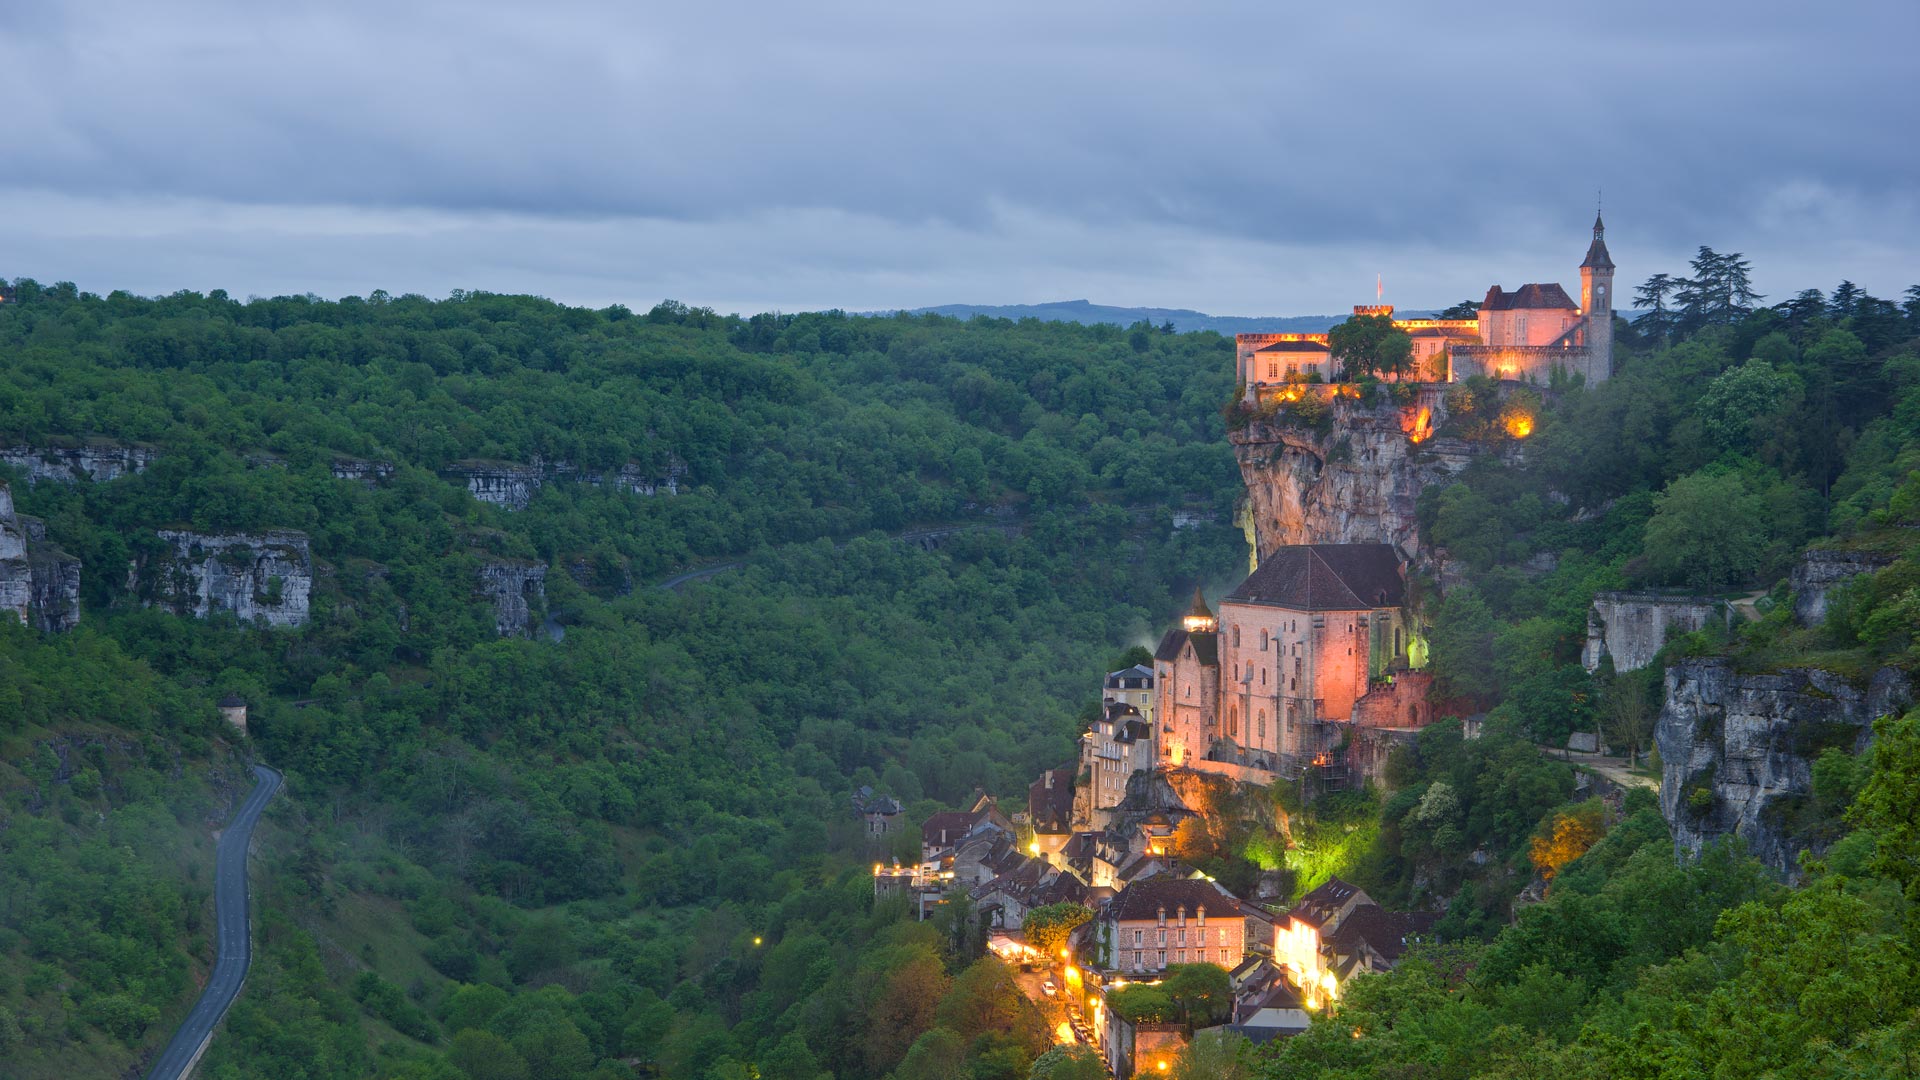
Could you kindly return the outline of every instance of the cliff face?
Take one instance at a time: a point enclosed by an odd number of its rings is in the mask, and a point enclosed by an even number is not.
[[[1894,669],[1881,669],[1864,693],[1837,675],[1815,670],[1790,670],[1774,674],[1738,674],[1724,658],[1683,660],[1666,670],[1666,703],[1656,724],[1655,738],[1663,764],[1660,802],[1680,854],[1697,853],[1707,842],[1730,834],[1744,838],[1751,853],[1782,875],[1796,876],[1799,844],[1782,832],[1780,812],[1811,791],[1811,765],[1821,750],[1831,745],[1857,753],[1868,747],[1873,720],[1907,708],[1913,701],[1913,685]]]
[[[1635,670],[1650,665],[1670,635],[1695,632],[1716,621],[1724,622],[1729,614],[1726,603],[1711,598],[1628,592],[1597,593],[1588,614],[1587,640],[1581,660],[1588,671],[1597,669],[1603,657],[1611,656],[1617,671]]]
[[[1473,460],[1477,451],[1460,440],[1430,437],[1447,420],[1443,392],[1422,389],[1413,405],[1375,404],[1335,396],[1330,402],[1331,424],[1324,433],[1307,427],[1257,420],[1229,435],[1248,491],[1248,516],[1260,552],[1282,544],[1388,542],[1410,556],[1417,552],[1416,499],[1427,485],[1447,482]]]
[[[16,515],[9,486],[0,482],[0,611],[11,611],[25,624],[50,633],[72,630],[79,620],[80,561],[49,543],[43,523],[33,518]]]
[[[1795,616],[1805,625],[1818,625],[1824,621],[1830,591],[1836,586],[1858,575],[1869,574],[1885,567],[1893,561],[1891,556],[1867,552],[1852,552],[1816,549],[1805,552],[1790,574],[1789,583],[1794,599]]]
[[[497,633],[501,636],[525,636],[532,633],[545,609],[544,581],[548,567],[542,564],[505,559],[489,558],[482,560],[478,573],[478,592],[493,605]]]
[[[541,486],[549,482],[583,482],[594,487],[609,486],[626,493],[647,496],[678,495],[688,468],[678,457],[670,456],[668,466],[657,475],[631,463],[617,469],[595,472],[582,469],[567,461],[546,462],[536,458],[532,464],[466,461],[449,466],[443,473],[447,478],[463,484],[476,499],[512,510],[526,509]]]
[[[330,466],[331,475],[337,479],[352,480],[374,488],[389,479],[395,472],[395,466],[388,462],[357,459],[337,459]]]
[[[307,534],[284,529],[251,534],[211,534],[180,530],[161,530],[157,535],[171,547],[167,553],[134,568],[135,584],[151,603],[184,616],[204,618],[215,612],[231,612],[244,622],[279,628],[299,627],[308,621],[313,570]]]
[[[43,482],[75,482],[84,479],[100,483],[143,471],[155,460],[156,454],[149,449],[113,444],[103,444],[74,448],[35,447],[23,445],[0,447],[0,460],[25,472],[31,485]]]

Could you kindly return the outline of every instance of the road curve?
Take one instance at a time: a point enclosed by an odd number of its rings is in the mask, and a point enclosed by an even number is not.
[[[148,1080],[180,1080],[192,1068],[211,1039],[213,1030],[238,994],[250,964],[251,955],[247,871],[247,856],[252,833],[265,807],[282,784],[281,774],[265,766],[255,765],[251,768],[258,782],[218,841],[216,854],[215,903],[218,956],[205,989],[148,1074]]]

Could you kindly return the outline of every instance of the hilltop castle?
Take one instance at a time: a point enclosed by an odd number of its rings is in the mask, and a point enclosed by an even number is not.
[[[1590,246],[1580,267],[1580,298],[1577,304],[1558,283],[1527,283],[1511,293],[1491,285],[1474,319],[1393,319],[1394,325],[1413,338],[1413,382],[1455,382],[1478,374],[1506,380],[1546,383],[1555,369],[1582,376],[1589,386],[1606,380],[1612,372],[1614,266],[1604,241],[1604,223],[1597,213]],[[1331,383],[1337,376],[1327,333],[1236,334],[1237,373],[1250,403],[1284,385],[1314,376]],[[1394,316],[1392,305],[1355,306],[1355,316]]]

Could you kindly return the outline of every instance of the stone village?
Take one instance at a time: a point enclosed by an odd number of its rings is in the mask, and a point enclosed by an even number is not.
[[[1408,577],[1415,537],[1380,515],[1355,514],[1351,534],[1288,536],[1283,528],[1261,528],[1256,507],[1247,521],[1253,570],[1212,606],[1197,588],[1186,614],[1161,637],[1151,662],[1107,674],[1100,713],[1081,736],[1078,761],[1043,773],[1030,787],[1025,810],[1009,814],[983,794],[967,809],[936,814],[923,823],[917,864],[874,865],[875,898],[903,898],[921,919],[961,891],[1002,935],[994,944],[1004,958],[1061,964],[1049,994],[1066,994],[1081,1039],[1097,1048],[1116,1077],[1166,1067],[1183,1042],[1176,1025],[1132,1024],[1107,1004],[1107,994],[1131,983],[1158,981],[1171,965],[1212,964],[1227,970],[1234,997],[1231,1029],[1260,1042],[1298,1033],[1354,974],[1388,969],[1440,918],[1436,912],[1388,912],[1352,884],[1331,877],[1281,914],[1266,904],[1274,896],[1239,897],[1174,857],[1181,824],[1207,813],[1217,787],[1297,782],[1316,792],[1377,780],[1389,754],[1433,720],[1424,643],[1409,602]],[[1475,319],[1393,320],[1413,341],[1412,378],[1426,392],[1479,373],[1506,381],[1543,383],[1557,371],[1601,381],[1612,372],[1611,260],[1596,218],[1577,307],[1559,285],[1527,284],[1511,294],[1491,287]],[[1249,405],[1315,391],[1339,397],[1328,334],[1240,334],[1235,342],[1239,380]],[[1073,931],[1060,958],[1038,956],[1014,936],[1029,911],[1066,902],[1096,913]],[[873,842],[906,827],[897,800],[862,789],[853,800]],[[1392,307],[1365,306],[1354,315],[1393,317]],[[1401,441],[1424,441],[1420,427],[1402,424]]]
[[[1412,370],[1386,407],[1362,402],[1336,370],[1328,334],[1238,334],[1236,368],[1249,412],[1315,395],[1330,409],[1338,441],[1258,420],[1230,433],[1248,490],[1242,518],[1252,555],[1250,573],[1211,604],[1199,590],[1146,662],[1105,675],[1100,713],[1080,736],[1078,758],[1033,780],[1025,807],[1010,813],[982,794],[967,809],[937,813],[922,824],[917,864],[874,864],[875,899],[902,898],[920,919],[961,895],[995,931],[990,947],[1007,960],[1046,968],[1046,995],[1067,1001],[1073,1039],[1094,1046],[1116,1078],[1168,1068],[1186,1039],[1179,1025],[1128,1022],[1107,1001],[1127,985],[1158,982],[1172,965],[1211,964],[1227,971],[1233,1002],[1229,1028],[1257,1042],[1298,1034],[1354,976],[1391,969],[1414,943],[1431,938],[1440,913],[1390,911],[1338,876],[1321,882],[1289,907],[1275,888],[1240,897],[1176,857],[1182,825],[1207,818],[1221,790],[1286,782],[1308,795],[1378,782],[1390,753],[1436,719],[1412,579],[1416,570],[1447,587],[1443,553],[1422,552],[1413,510],[1420,489],[1454,476],[1481,450],[1441,436],[1453,383],[1483,375],[1512,390],[1570,377],[1592,384],[1613,374],[1612,263],[1599,219],[1579,272],[1578,304],[1556,283],[1490,288],[1474,319],[1394,319],[1390,306],[1356,306],[1355,315],[1385,317],[1412,339]],[[1694,715],[1725,715],[1673,736],[1662,716],[1663,805],[1701,768],[1700,755],[1738,757],[1737,739],[1764,743],[1767,727],[1814,695],[1855,723],[1867,723],[1882,707],[1846,686],[1757,685],[1776,676],[1737,676],[1702,659],[1668,670],[1669,695],[1693,702]],[[1584,665],[1648,666],[1668,636],[1732,617],[1725,600],[1652,593],[1599,593],[1591,605]],[[1790,770],[1716,793],[1712,835],[1675,829],[1676,845],[1696,850],[1713,835],[1747,834],[1767,802],[1806,785]],[[1819,622],[1826,591],[1864,569],[1852,553],[1808,551],[1790,581],[1801,621]],[[1055,904],[1081,905],[1094,915],[1072,930],[1059,956],[1038,956],[1019,936],[1026,913]],[[863,788],[853,805],[875,847],[908,825],[900,802]],[[1530,416],[1505,422],[1514,441],[1531,432]],[[1793,853],[1770,853],[1758,842],[1761,856],[1784,872]],[[1570,750],[1600,750],[1592,733],[1574,735]],[[1704,749],[1698,731],[1719,729],[1722,746]],[[1734,714],[1761,697],[1775,705]]]

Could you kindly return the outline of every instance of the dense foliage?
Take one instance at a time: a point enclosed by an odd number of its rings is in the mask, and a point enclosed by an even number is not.
[[[0,307],[0,443],[41,447],[137,443],[158,453],[145,472],[102,484],[11,483],[18,504],[85,565],[83,629],[56,639],[0,627],[0,727],[20,770],[5,774],[6,880],[14,886],[0,947],[0,1037],[36,1076],[112,1070],[165,1037],[205,959],[205,879],[121,850],[207,852],[195,829],[224,815],[231,789],[143,780],[139,768],[54,755],[91,721],[200,777],[230,752],[211,702],[231,690],[250,700],[251,747],[289,775],[262,831],[260,964],[205,1067],[208,1076],[592,1076],[637,1060],[671,1077],[944,1075],[958,1061],[980,1076],[1023,1076],[1047,1030],[962,919],[916,927],[872,906],[868,849],[846,797],[861,782],[891,790],[919,816],[978,788],[1009,794],[1071,753],[1076,713],[1101,670],[1169,614],[1194,581],[1218,577],[1244,557],[1231,527],[1171,528],[1170,506],[1229,521],[1237,477],[1213,407],[1231,388],[1219,337],[1055,324],[809,315],[730,319],[668,303],[641,317],[512,297],[228,300],[225,296],[104,297],[20,282],[20,303]],[[155,529],[307,531],[318,569],[309,626],[282,633],[158,613],[117,569],[155,550]],[[518,513],[475,502],[452,467],[479,461],[684,475],[673,498],[555,479]],[[473,582],[479,560],[502,557],[547,563],[547,633],[503,640]],[[156,919],[102,925],[126,891],[152,895]],[[673,570],[706,564],[733,568],[674,591],[653,587]],[[342,460],[393,464],[380,483],[334,478]],[[935,551],[892,537],[959,526]]]

